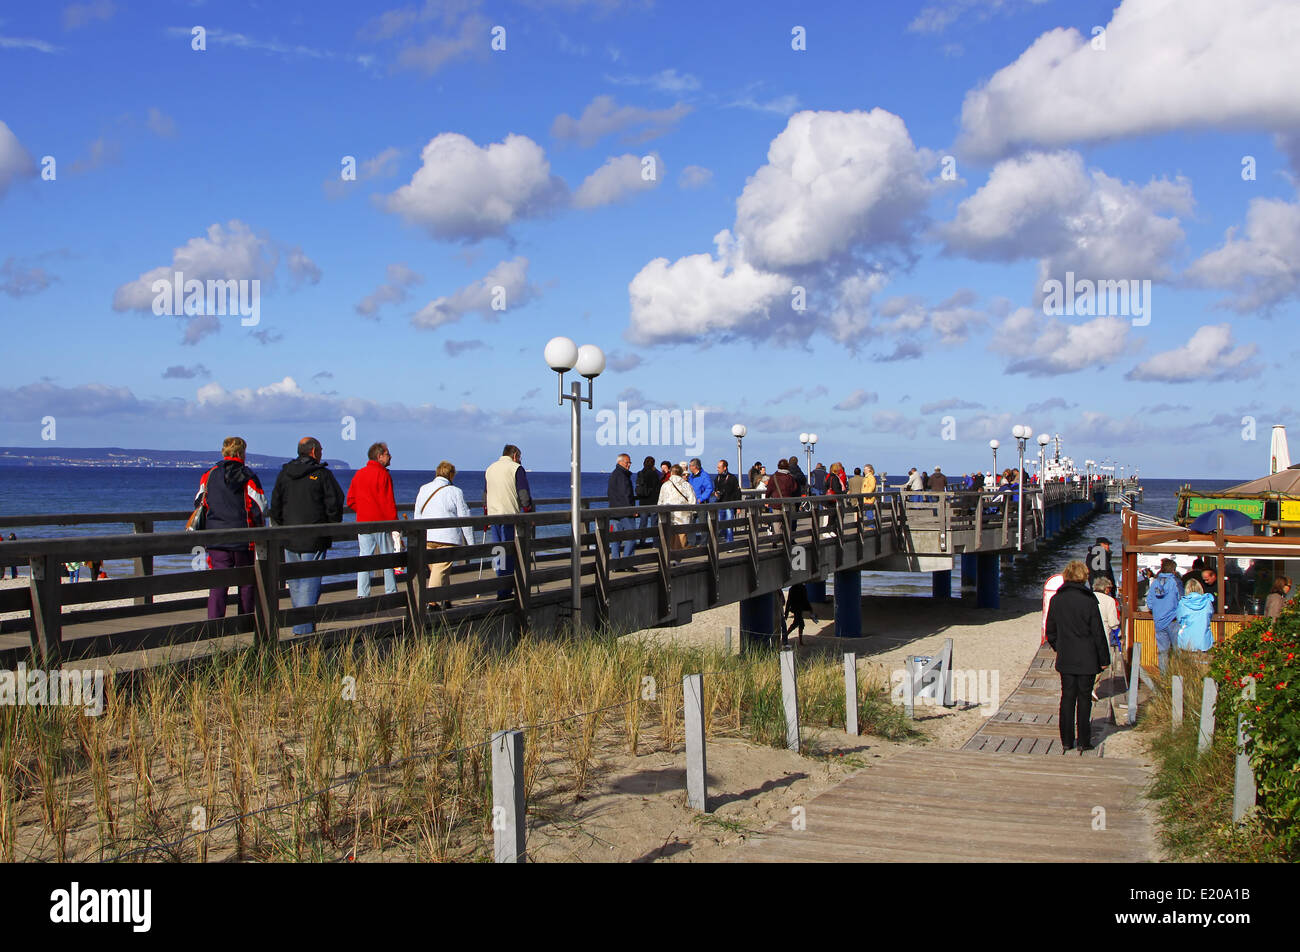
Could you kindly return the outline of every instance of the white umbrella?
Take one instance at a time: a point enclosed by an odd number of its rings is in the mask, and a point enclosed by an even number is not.
[[[1270,451],[1271,459],[1271,466],[1270,473],[1276,473],[1290,467],[1291,463],[1286,434],[1285,426],[1281,425],[1272,426],[1271,447]]]

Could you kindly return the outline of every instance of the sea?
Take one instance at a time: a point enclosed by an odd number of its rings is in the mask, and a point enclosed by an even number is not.
[[[204,468],[24,467],[0,467],[0,516],[69,513],[95,513],[189,510]],[[1045,581],[1071,559],[1081,558],[1099,535],[1112,539],[1114,552],[1120,552],[1120,515],[1106,512],[1060,535],[1013,566],[1003,568],[1003,594],[1036,598]],[[863,591],[868,594],[931,596],[931,578],[925,573],[863,571]],[[1188,479],[1143,479],[1144,497],[1137,509],[1167,518],[1174,517],[1177,491]],[[108,524],[72,527],[41,526],[8,530],[23,539],[104,535],[131,531],[129,526]],[[527,475],[534,498],[568,500],[569,472],[532,472]],[[433,471],[391,469],[398,503],[414,503],[419,487],[434,478]],[[456,480],[471,504],[483,497],[484,479],[482,471],[460,471]],[[583,473],[583,496],[604,496],[607,487],[608,473]],[[154,571],[187,571],[190,567],[190,555],[157,557]],[[1251,477],[1190,481],[1197,490],[1219,491]],[[338,541],[331,550],[332,558],[359,554],[355,541]],[[112,577],[130,573],[130,563],[107,563],[104,570]],[[259,472],[268,497],[274,482],[274,472]],[[179,531],[183,524],[158,522],[154,531]],[[340,470],[337,475],[345,491],[355,470]],[[567,511],[567,501],[541,506],[543,510]],[[954,586],[960,575],[959,558],[954,566]],[[551,532],[564,533],[567,528],[557,525]]]

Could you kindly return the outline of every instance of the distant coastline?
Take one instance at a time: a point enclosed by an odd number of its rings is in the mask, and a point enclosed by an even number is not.
[[[0,467],[57,467],[198,469],[212,465],[219,455],[205,451],[138,449],[112,447],[105,448],[67,447],[0,447]],[[248,453],[247,462],[254,466],[280,465],[288,461],[287,457]],[[353,468],[344,460],[330,459],[326,462],[334,469],[340,470]]]

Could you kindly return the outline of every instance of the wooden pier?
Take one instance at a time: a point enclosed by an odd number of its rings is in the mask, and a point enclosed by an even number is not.
[[[0,518],[0,527],[121,523],[135,529],[130,534],[0,542],[0,564],[23,563],[31,575],[28,586],[0,591],[0,613],[22,613],[0,623],[0,667],[31,657],[41,664],[188,645],[231,639],[276,644],[294,638],[284,629],[311,623],[324,631],[363,630],[382,634],[470,624],[511,636],[523,630],[554,630],[574,625],[567,510],[504,516],[313,526],[313,534],[343,540],[365,532],[398,531],[406,543],[404,552],[286,563],[283,555],[295,527],[160,533],[156,527],[182,520],[189,513],[145,512]],[[1029,552],[1056,530],[1090,516],[1101,503],[1078,484],[1026,488],[1023,513],[1006,492],[968,492],[818,496],[680,507],[600,508],[598,499],[583,501],[582,625],[636,629],[687,622],[695,611],[778,593],[794,582],[813,582],[866,569],[946,572],[956,556]],[[356,598],[355,579],[324,583],[318,605],[297,607],[288,604],[287,579],[404,568],[399,592]],[[466,526],[479,538],[493,524],[514,526],[515,540],[429,551],[423,543],[427,529]],[[208,621],[206,591],[213,585],[255,585],[256,611]],[[202,569],[202,546],[252,542],[257,549],[255,565],[217,571]],[[134,574],[105,581],[63,582],[63,563],[129,559]],[[439,590],[427,586],[428,565],[435,552],[457,562]],[[659,517],[655,528],[610,531],[611,520],[652,512]],[[154,573],[155,558],[193,554],[195,571]],[[767,638],[776,633],[780,611],[773,611],[741,635]],[[609,544],[630,538],[641,545],[629,559],[611,559]],[[668,528],[671,514],[688,508],[692,524]],[[691,536],[683,550],[670,545],[675,530]],[[509,564],[507,575],[497,577],[492,562]],[[128,599],[130,604],[100,608],[102,602]],[[237,599],[228,595],[228,611],[238,612]],[[451,601],[451,610],[435,610],[430,605]]]

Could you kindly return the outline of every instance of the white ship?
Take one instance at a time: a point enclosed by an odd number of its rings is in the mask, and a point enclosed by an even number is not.
[[[1076,468],[1074,460],[1070,457],[1061,455],[1061,448],[1062,438],[1058,433],[1054,438],[1054,454],[1046,458],[1043,468],[1042,478],[1046,482],[1080,482],[1081,477]]]

